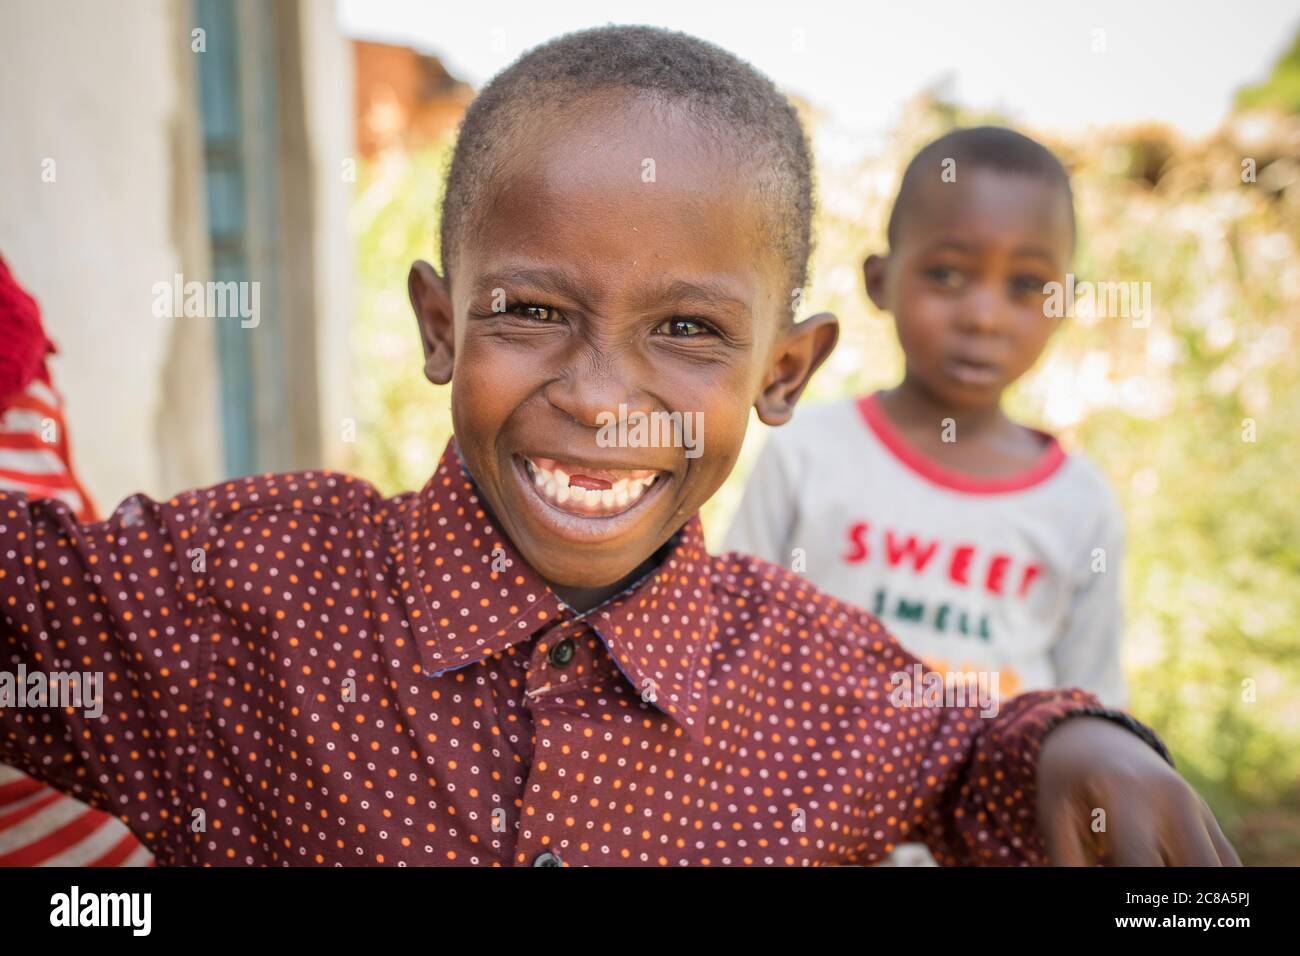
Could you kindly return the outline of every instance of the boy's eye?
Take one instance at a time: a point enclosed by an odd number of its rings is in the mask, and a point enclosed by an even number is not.
[[[1012,281],[1012,286],[1015,293],[1024,295],[1039,294],[1044,294],[1047,281],[1038,276],[1025,274],[1014,277]]]
[[[548,306],[537,305],[525,303],[519,303],[510,307],[507,312],[529,319],[544,323],[558,321],[561,317],[559,310]]]
[[[927,276],[947,288],[956,290],[962,288],[965,283],[965,276],[958,270],[945,266],[939,266],[926,271]]]
[[[664,321],[655,331],[674,337],[691,337],[703,334],[707,334],[713,330],[704,322],[688,318],[674,318]]]

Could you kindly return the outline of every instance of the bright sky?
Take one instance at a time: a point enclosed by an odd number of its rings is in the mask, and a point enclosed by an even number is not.
[[[903,103],[921,89],[944,79],[957,101],[973,107],[996,107],[1012,119],[1045,130],[1076,130],[1089,126],[1159,119],[1192,134],[1211,130],[1223,119],[1236,87],[1262,78],[1300,25],[1300,4],[1293,0],[1240,0],[1234,3],[1199,0],[947,0],[884,2],[880,0],[798,0],[719,3],[705,0],[570,0],[566,2],[405,2],[401,0],[337,0],[342,27],[349,36],[405,44],[439,56],[452,72],[477,87],[529,47],[571,30],[607,23],[646,23],[682,30],[721,45],[762,69],[782,87],[829,111],[835,126],[875,138],[890,129]]]

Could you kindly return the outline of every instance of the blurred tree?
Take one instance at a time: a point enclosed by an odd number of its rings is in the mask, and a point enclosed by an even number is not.
[[[1300,31],[1298,31],[1292,45],[1277,61],[1267,79],[1260,83],[1247,86],[1238,91],[1235,103],[1237,108],[1243,110],[1250,109],[1271,108],[1294,114],[1300,112]]]

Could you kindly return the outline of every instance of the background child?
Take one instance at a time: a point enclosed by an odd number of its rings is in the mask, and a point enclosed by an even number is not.
[[[0,257],[0,489],[26,492],[31,499],[54,498],[66,503],[81,521],[96,521],[95,507],[72,468],[61,398],[52,381],[45,358],[56,349],[45,333],[36,301],[16,282],[5,262]],[[153,858],[123,823],[6,765],[0,764],[0,866],[58,865],[63,866],[147,865]]]
[[[820,587],[881,617],[905,646],[939,670],[998,672],[1002,693],[1053,686],[1081,686],[1116,707],[1127,700],[1119,665],[1122,520],[1118,505],[1099,470],[1079,453],[1066,454],[1054,437],[1010,420],[1002,408],[1003,392],[1035,363],[1056,326],[1045,285],[1065,280],[1075,242],[1072,194],[1066,170],[1047,148],[1010,129],[985,127],[953,131],[920,150],[905,172],[888,224],[889,253],[869,256],[863,268],[872,303],[893,315],[906,363],[902,383],[874,394],[802,410],[790,426],[770,433],[725,544],[795,568]]]

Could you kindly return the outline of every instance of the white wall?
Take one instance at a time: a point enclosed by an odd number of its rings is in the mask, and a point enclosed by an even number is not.
[[[51,359],[51,372],[66,401],[74,465],[102,513],[136,490],[162,497],[224,478],[213,320],[155,318],[152,286],[180,272],[188,280],[210,277],[196,77],[197,56],[190,48],[190,0],[45,0],[0,0],[0,248],[17,278],[35,296],[60,354]],[[313,268],[322,460],[303,467],[339,467],[347,462],[340,422],[351,415],[348,334],[353,315],[348,210],[354,184],[344,181],[342,162],[355,155],[352,119],[354,99],[351,51],[339,33],[333,3],[308,1],[299,7],[308,145],[313,169]],[[43,163],[53,159],[55,180],[42,182]]]
[[[185,0],[138,0],[110,4],[97,0],[0,0],[0,249],[18,279],[38,300],[50,335],[61,350],[51,361],[52,376],[65,396],[74,464],[102,513],[136,490],[164,496],[220,478],[219,434],[209,329],[202,319],[160,319],[152,316],[152,286],[176,273],[203,272],[201,181],[195,171],[195,118],[184,84],[191,81]],[[42,182],[42,162],[54,160],[55,182]]]
[[[352,283],[352,248],[348,227],[348,215],[356,184],[344,178],[344,161],[357,162],[354,123],[354,67],[350,43],[340,33],[334,3],[306,2],[301,8],[306,124],[314,173],[315,209],[314,247],[317,320],[316,331],[323,466],[337,469],[348,467],[351,449],[342,442],[342,419],[357,417],[352,403],[350,329],[355,313],[354,289]]]

